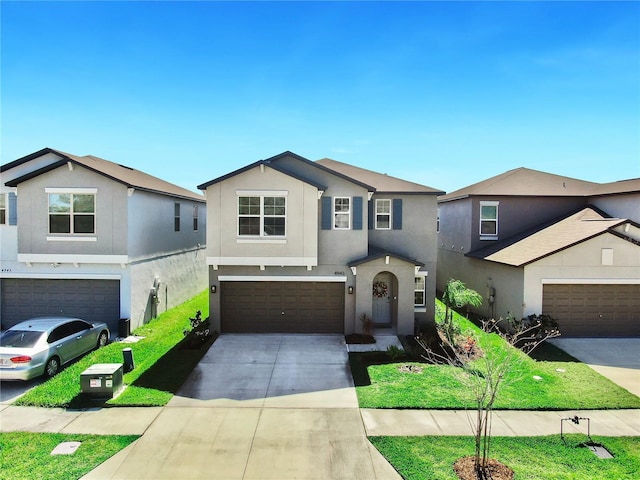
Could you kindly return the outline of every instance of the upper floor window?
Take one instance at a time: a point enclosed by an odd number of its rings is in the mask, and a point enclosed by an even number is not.
[[[198,205],[193,205],[193,229],[194,231],[198,231]]]
[[[498,233],[498,210],[499,202],[491,201],[482,201],[480,204],[480,235],[481,239],[497,239]]]
[[[238,236],[285,236],[286,232],[286,196],[259,196],[238,196]]]
[[[174,231],[178,232],[179,230],[180,232],[180,207],[181,207],[179,202],[175,202],[174,205]]]
[[[6,196],[4,193],[0,193],[0,224],[6,224]]]
[[[334,229],[349,229],[351,224],[351,199],[348,197],[334,197]]]
[[[96,222],[95,219],[95,193],[69,193],[57,191],[51,191],[52,189],[48,189],[49,213],[49,233],[54,234],[94,234]]]
[[[377,199],[375,202],[375,229],[386,230],[391,229],[391,199]]]
[[[414,296],[414,306],[425,306],[425,278],[426,277],[422,276],[415,277]]]
[[[439,233],[440,231],[440,208],[437,208],[436,228],[436,233]]]

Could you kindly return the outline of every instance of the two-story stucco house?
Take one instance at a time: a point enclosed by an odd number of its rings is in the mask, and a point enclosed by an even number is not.
[[[78,156],[47,148],[0,166],[0,235],[1,247],[0,262],[1,322],[3,330],[27,318],[55,314],[81,317],[91,321],[105,321],[115,335],[127,324],[120,319],[130,319],[129,328],[136,327],[165,310],[180,303],[207,288],[205,257],[206,205],[202,196],[129,167],[91,156]]]
[[[291,152],[284,153],[259,161],[198,186],[205,194],[209,216],[207,231],[207,264],[209,268],[210,314],[216,329],[225,332],[251,332],[352,333],[361,331],[360,315],[368,314],[378,327],[387,327],[396,334],[413,334],[415,320],[433,318],[435,289],[437,196],[441,191],[328,159],[313,162]]]
[[[505,318],[508,314],[520,318],[533,314],[547,313],[559,321],[562,334],[566,336],[640,336],[640,179],[600,184],[523,168],[519,168],[439,197],[438,269],[437,280],[438,289],[442,290],[450,278],[457,278],[484,296],[485,302],[479,313],[488,318]]]

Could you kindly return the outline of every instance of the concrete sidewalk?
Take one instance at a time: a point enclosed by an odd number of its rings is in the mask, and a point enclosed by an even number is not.
[[[95,409],[84,411],[13,406],[8,406],[0,412],[0,432],[19,431],[64,433],[125,434],[143,435],[157,422],[166,420],[186,425],[184,420],[207,410],[216,411],[221,415],[249,418],[257,413],[247,411],[263,409],[240,405],[236,407],[126,407]],[[264,408],[270,418],[281,417],[288,423],[313,427],[315,421],[326,422],[331,415],[327,410],[346,411],[354,410],[364,427],[364,433],[368,436],[386,435],[393,436],[450,435],[469,435],[471,431],[469,420],[473,420],[474,410],[412,410],[390,409],[355,409],[281,408]],[[640,410],[619,410],[526,411],[494,410],[493,434],[499,436],[534,436],[560,434],[560,420],[576,416],[590,418],[591,435],[610,436],[640,436]],[[587,433],[587,421],[581,421],[579,425],[564,421],[564,430],[568,433]],[[208,429],[203,435],[216,433],[208,420],[203,426]],[[312,421],[310,416],[305,418],[304,410],[321,416]],[[340,422],[346,422],[343,412],[336,415]]]
[[[101,408],[79,411],[0,405],[0,431],[15,431],[142,435],[139,439],[85,476],[85,480],[157,479],[200,478],[233,480],[328,479],[399,480],[400,476],[368,441],[367,436],[470,435],[473,411],[359,409],[346,356],[346,349],[339,336],[285,337],[221,336],[166,407],[125,407]],[[577,416],[590,418],[590,435],[607,436],[640,436],[640,410],[609,410],[605,411],[559,411],[555,412],[495,411],[492,433],[497,436],[530,436],[560,434],[561,419]],[[588,423],[584,420],[577,425],[565,420],[563,427],[566,433],[587,433]]]

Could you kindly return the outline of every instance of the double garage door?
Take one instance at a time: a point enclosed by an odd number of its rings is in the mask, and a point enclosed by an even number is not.
[[[640,336],[640,284],[544,284],[543,289],[543,313],[548,314],[559,321],[561,335],[569,337],[607,337]]]
[[[4,278],[0,282],[1,305],[0,305],[2,329],[6,329],[19,322],[34,317],[51,315],[79,317],[91,322],[102,321],[108,324],[111,330],[117,332],[118,323],[120,316],[120,280],[88,279],[22,279]]]
[[[305,282],[283,281],[270,282],[242,281],[221,282],[221,331],[227,333],[344,333],[344,283],[330,282]]]

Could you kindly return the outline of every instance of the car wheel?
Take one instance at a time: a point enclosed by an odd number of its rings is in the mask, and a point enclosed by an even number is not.
[[[98,338],[97,344],[97,348],[100,348],[105,346],[108,342],[108,337],[107,333],[103,331],[104,332],[101,332]]]
[[[45,368],[45,373],[46,377],[50,378],[57,374],[60,368],[60,360],[56,357],[51,357],[47,362]]]

